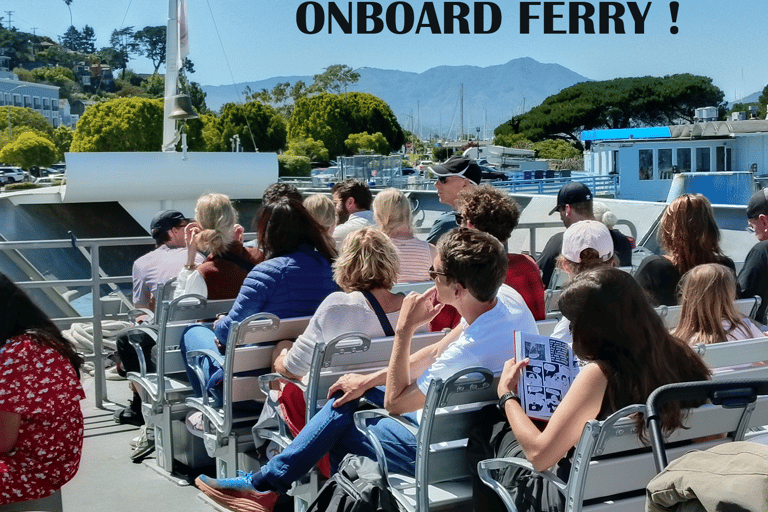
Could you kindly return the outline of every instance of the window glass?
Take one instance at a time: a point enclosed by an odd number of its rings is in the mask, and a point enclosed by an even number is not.
[[[653,180],[653,150],[649,150],[639,150],[639,180]]]
[[[657,166],[659,174],[659,179],[667,180],[672,178],[672,149],[659,149],[657,152]]]
[[[708,172],[711,170],[710,161],[710,148],[706,147],[702,148],[696,148],[696,172]]]
[[[691,172],[691,148],[677,148],[677,165],[679,172]]]

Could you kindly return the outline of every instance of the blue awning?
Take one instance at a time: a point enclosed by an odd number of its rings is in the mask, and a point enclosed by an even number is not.
[[[645,139],[658,138],[671,138],[671,133],[669,127],[651,127],[637,128],[617,129],[587,130],[583,131],[580,138],[582,142],[588,141],[611,140]]]

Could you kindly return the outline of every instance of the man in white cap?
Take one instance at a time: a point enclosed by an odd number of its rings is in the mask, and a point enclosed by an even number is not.
[[[458,194],[466,188],[473,187],[481,182],[482,171],[475,161],[467,157],[455,155],[442,164],[433,165],[432,169],[438,176],[435,186],[438,192],[439,201],[451,207],[451,210],[440,215],[434,223],[427,237],[427,242],[436,245],[440,237],[444,234],[458,226],[455,215],[457,204]]]

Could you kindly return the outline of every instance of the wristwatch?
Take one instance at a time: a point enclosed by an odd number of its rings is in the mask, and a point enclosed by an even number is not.
[[[511,399],[515,401],[519,404],[521,404],[521,400],[518,394],[512,391],[508,391],[508,392],[501,396],[498,402],[498,408],[502,411],[504,411],[504,407],[506,402]]]

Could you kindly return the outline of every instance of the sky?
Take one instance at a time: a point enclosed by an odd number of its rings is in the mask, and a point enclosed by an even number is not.
[[[439,65],[474,65],[483,67],[505,63],[516,58],[529,57],[543,63],[557,63],[595,81],[620,77],[690,73],[711,77],[730,102],[761,90],[768,82],[768,59],[764,56],[768,43],[768,3],[764,0],[700,0],[616,2],[585,1],[577,2],[527,2],[499,0],[495,2],[467,2],[470,34],[447,34],[442,2],[407,1],[345,2],[282,0],[187,0],[191,58],[196,71],[190,78],[202,85],[226,85],[280,76],[315,75],[332,64],[420,72]],[[137,29],[168,23],[168,2],[157,0],[72,0],[70,7],[73,25],[81,30],[86,24],[94,28],[98,47],[108,46],[112,30],[130,25]],[[64,0],[0,0],[3,27],[10,23],[19,30],[58,39],[70,25],[70,13]],[[351,3],[354,14],[366,2],[372,10],[374,3],[397,13],[395,26],[383,22],[380,34],[345,34],[335,21],[329,34],[329,9],[334,6],[346,15]],[[575,8],[596,11],[589,19],[594,22],[595,34],[587,34],[585,21],[570,20],[569,11]],[[138,57],[128,66],[137,72],[152,72],[151,61]],[[432,6],[438,15],[436,22],[429,25],[427,16],[418,34],[416,30],[421,14]],[[403,15],[408,9],[414,13],[413,29],[403,35],[392,32],[406,28]],[[617,7],[622,11],[623,31],[602,13],[615,14]],[[485,13],[484,30],[494,32],[484,34],[475,29],[475,18],[479,12]],[[354,19],[351,26],[355,32],[363,25]],[[298,17],[303,5],[306,16]],[[524,25],[524,18],[528,18],[527,34]],[[606,33],[600,33],[602,20]],[[301,32],[317,30],[315,35]]]

